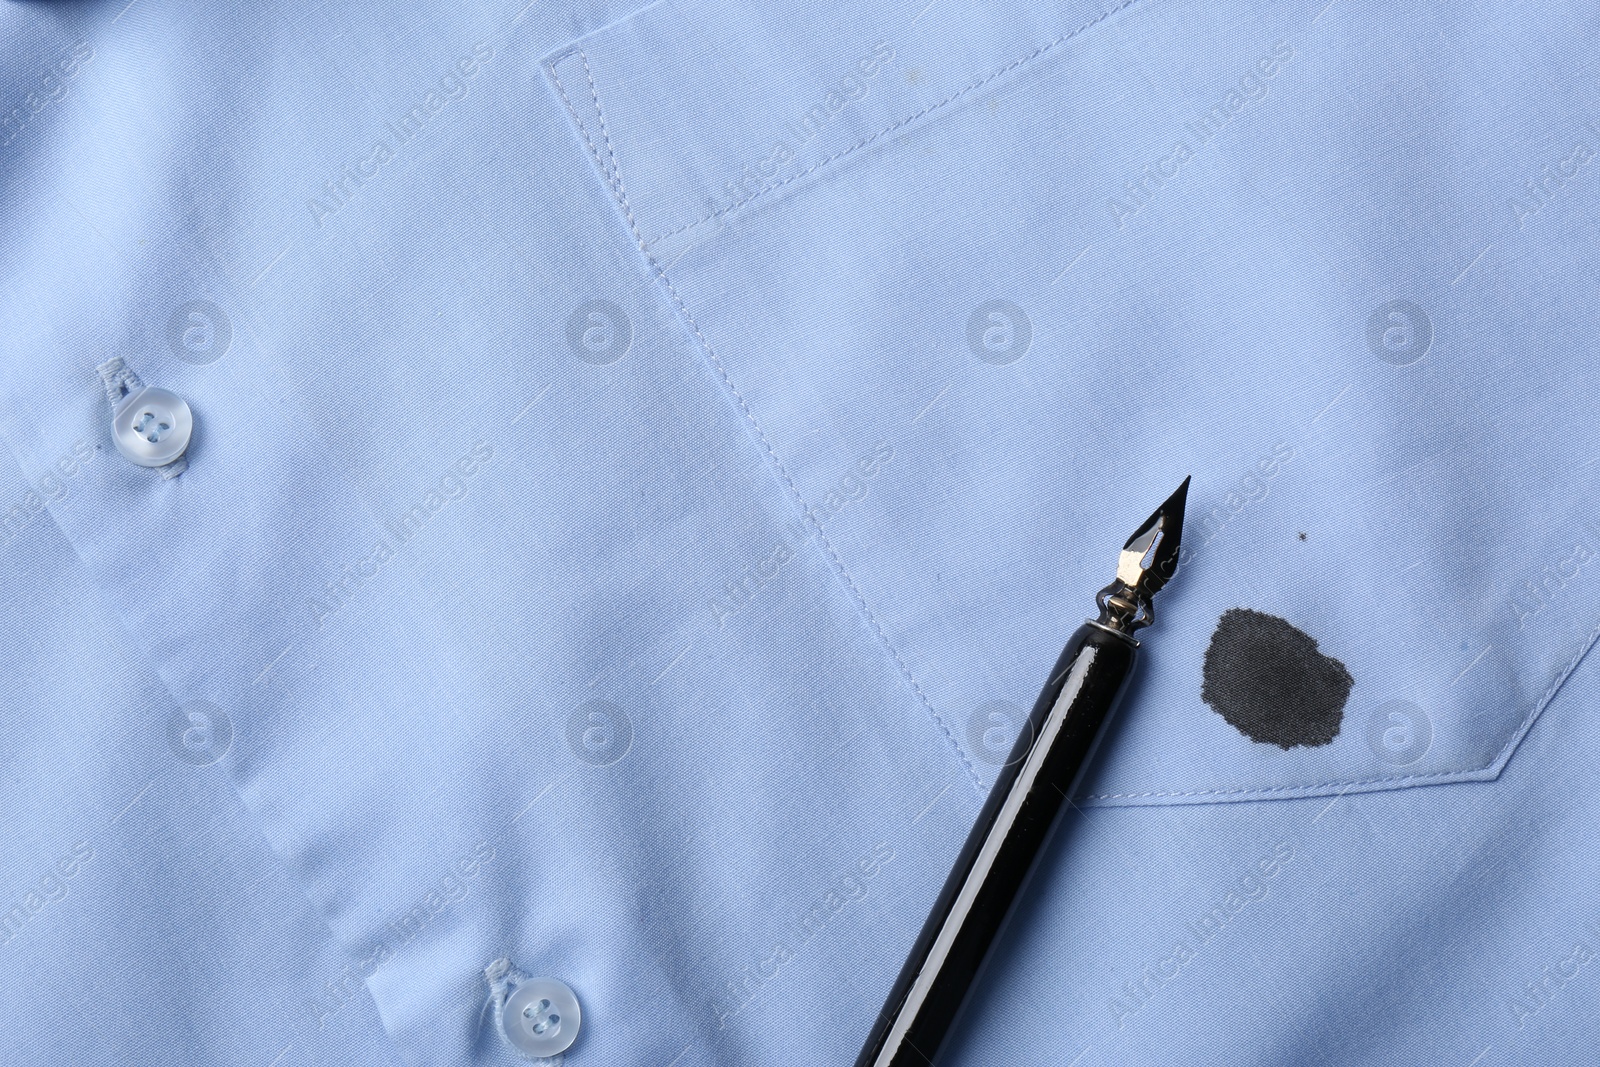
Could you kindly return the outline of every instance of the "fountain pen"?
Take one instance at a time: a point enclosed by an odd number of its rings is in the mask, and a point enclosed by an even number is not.
[[[1084,622],[1069,639],[982,808],[860,1054],[854,1067],[927,1067],[935,1062],[1016,902],[1021,897],[1126,685],[1139,645],[1133,633],[1154,621],[1152,598],[1176,572],[1188,477],[1127,541],[1120,554],[1115,580],[1096,595],[1099,618]]]

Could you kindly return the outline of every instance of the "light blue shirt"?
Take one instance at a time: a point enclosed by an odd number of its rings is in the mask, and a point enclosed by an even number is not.
[[[1600,624],[1600,430],[1594,413],[1600,234],[1600,96],[1589,6],[1129,0],[732,8],[703,1],[212,10],[117,2],[0,5],[0,707],[6,729],[0,792],[0,1060],[8,1064],[519,1064],[514,991],[553,978],[582,1006],[569,1067],[850,1064],[1060,646],[1111,576],[1122,540],[1185,475],[1193,475],[1181,570],[1162,596],[1123,712],[950,1043],[948,1064],[1581,1064],[1600,1047],[1596,670],[1584,657]],[[171,434],[175,408],[114,430],[116,382],[171,391],[193,420],[179,469],[131,462],[128,433]],[[1294,636],[1238,649],[1223,622],[1232,610]]]

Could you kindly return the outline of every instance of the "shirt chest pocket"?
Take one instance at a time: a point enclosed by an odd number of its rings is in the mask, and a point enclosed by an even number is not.
[[[1166,5],[1107,1],[1038,12],[770,13],[726,41],[701,33],[691,6],[657,4],[549,55],[545,70],[619,210],[619,237],[641,250],[851,597],[971,775],[991,777],[1063,641],[1109,578],[1122,537],[1186,474],[1194,477],[1181,571],[1162,598],[1138,683],[1086,792],[1086,804],[1164,804],[1298,797],[1494,777],[1594,636],[1600,533],[1589,481],[1560,474],[1570,457],[1600,454],[1578,380],[1599,325],[1591,302],[1559,295],[1584,253],[1574,228],[1531,233],[1502,203],[1547,130],[1536,115],[1449,116],[1456,78],[1517,79],[1502,40],[1539,27],[1458,23],[1448,57],[1424,49],[1423,15],[1386,11],[1354,16],[1392,46],[1378,55],[1324,36],[1296,13],[1257,3],[1200,37]],[[1362,85],[1359,109],[1330,83]],[[1444,165],[1457,157],[1480,161],[1470,174]]]

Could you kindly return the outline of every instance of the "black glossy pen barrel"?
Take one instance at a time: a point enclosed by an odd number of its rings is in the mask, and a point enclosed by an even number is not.
[[[1036,861],[1053,832],[1119,698],[1135,660],[1137,641],[1094,623],[1085,623],[1069,639],[1006,764],[1001,770],[854,1067],[927,1067],[936,1057],[988,955],[1034,871]]]

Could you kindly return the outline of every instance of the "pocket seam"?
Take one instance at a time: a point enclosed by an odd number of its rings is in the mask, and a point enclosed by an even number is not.
[[[1420,783],[1447,784],[1451,782],[1495,780],[1503,770],[1511,756],[1544,710],[1600,637],[1600,625],[1596,625],[1575,656],[1566,665],[1489,762],[1477,768],[1353,780],[1338,779],[1290,786],[1182,791],[1155,791],[1131,793],[1089,794],[1081,798],[1084,802],[1168,798],[1218,797],[1245,801],[1256,799],[1299,799],[1325,795],[1323,791],[1335,786],[1345,786],[1334,799],[1360,787],[1363,793],[1403,788]]]
[[[1070,39],[1097,25],[1119,12],[1140,2],[1140,0],[1122,0],[1118,4],[1104,10],[1094,18],[1023,55],[980,77],[942,99],[890,124],[878,131],[792,175],[708,214],[649,239],[640,238],[642,248],[647,248],[723,216],[832,164],[864,148],[921,118],[942,109],[1004,75],[1026,65]]]
[[[605,125],[596,85],[585,51],[577,46],[545,62],[546,71],[610,187],[644,259],[666,289],[735,404],[756,435],[769,460],[803,518],[812,527],[833,568],[854,599],[857,611],[868,625],[914,695],[959,758],[975,794],[982,796],[989,792],[965,748],[944,718],[938,713],[892,642],[827,536],[813,510],[806,503],[795,482],[685,302],[643,240],[631,210]],[[556,72],[556,65],[576,53],[581,58],[595,111],[596,124],[611,161],[609,168]],[[1138,0],[1123,0],[1124,7]]]

